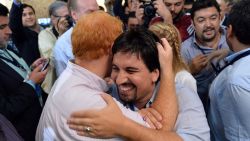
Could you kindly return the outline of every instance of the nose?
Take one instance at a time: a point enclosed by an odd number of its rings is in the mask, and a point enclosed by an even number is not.
[[[175,6],[173,5],[171,6],[170,7],[170,11],[175,11]]]
[[[126,74],[125,73],[120,71],[121,72],[117,73],[117,75],[115,79],[116,84],[119,85],[124,83],[127,82],[128,79]]]
[[[208,18],[205,22],[205,26],[210,27],[211,26],[211,22]]]
[[[8,27],[10,26],[6,26],[6,28],[4,30],[6,34],[12,34],[12,32],[10,28]]]

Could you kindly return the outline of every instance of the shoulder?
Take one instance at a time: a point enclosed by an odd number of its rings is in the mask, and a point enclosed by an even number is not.
[[[70,29],[64,33],[64,34],[60,36],[56,42],[54,49],[55,51],[53,52],[62,52],[62,49],[65,48],[70,48],[71,50],[71,36],[73,29],[72,27],[71,29]]]
[[[51,32],[51,28],[47,28],[43,30],[39,33],[39,36],[38,34],[39,39],[42,38],[54,37],[54,35],[52,31]]]
[[[194,38],[193,35],[191,36],[183,42],[182,41],[181,49],[181,53],[185,53],[186,52],[192,48],[193,38]]]
[[[247,86],[249,91],[250,89],[250,85],[246,85],[249,84],[250,84],[250,65],[249,67],[250,60],[250,56],[245,57],[247,58],[242,58],[242,59],[236,62],[231,66],[229,66],[229,69],[231,69],[230,74],[228,74],[228,83],[241,86],[242,85]]]

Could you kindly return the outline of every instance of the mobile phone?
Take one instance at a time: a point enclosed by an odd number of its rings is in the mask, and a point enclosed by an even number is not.
[[[46,70],[49,65],[50,59],[46,59],[46,60],[43,64],[43,66],[41,70],[42,72],[43,70],[44,72],[45,68]]]

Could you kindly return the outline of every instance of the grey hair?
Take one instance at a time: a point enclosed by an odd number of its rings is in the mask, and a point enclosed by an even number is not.
[[[62,7],[67,7],[67,3],[62,1],[56,1],[54,2],[49,6],[48,10],[49,16],[54,15],[56,15],[56,10]]]

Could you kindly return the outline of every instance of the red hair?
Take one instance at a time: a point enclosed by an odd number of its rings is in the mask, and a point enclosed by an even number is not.
[[[77,23],[73,30],[72,36],[72,40],[73,52],[74,56],[85,60],[94,60],[99,58],[110,53],[112,45],[114,41],[122,32],[122,22],[118,19],[102,11],[96,11],[89,14],[83,15]]]

